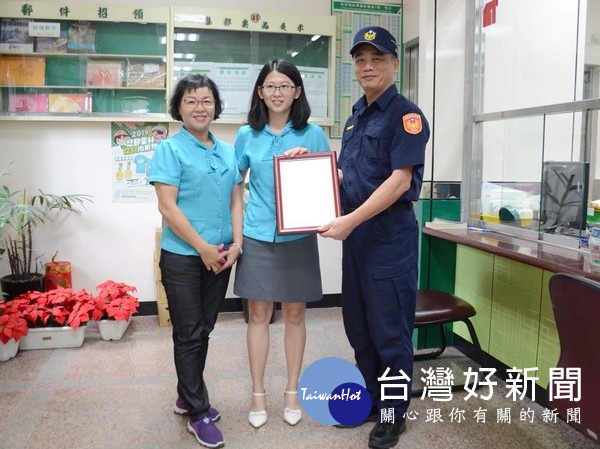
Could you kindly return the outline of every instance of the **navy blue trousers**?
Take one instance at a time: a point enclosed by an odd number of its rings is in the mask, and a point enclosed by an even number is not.
[[[170,319],[173,326],[172,335],[174,346],[174,359],[178,382],[176,391],[189,407],[190,419],[195,420],[207,416],[210,403],[208,392],[203,377],[209,342],[209,336],[213,329],[222,303],[226,295],[231,269],[226,270],[216,275],[211,271],[207,271],[200,257],[196,256],[184,256],[162,250],[160,261],[161,275],[167,298]]]
[[[356,363],[363,376],[374,407],[378,409],[394,409],[395,421],[403,420],[409,405],[412,381],[403,380],[377,381],[389,367],[388,377],[401,377],[400,369],[412,379],[413,361],[412,333],[414,326],[417,280],[418,240],[419,231],[413,209],[375,217],[359,225],[343,243],[342,280],[342,296],[343,318],[346,334],[355,354]],[[383,398],[381,385],[385,383],[403,387],[385,387]],[[385,398],[388,396],[402,396],[402,398]]]

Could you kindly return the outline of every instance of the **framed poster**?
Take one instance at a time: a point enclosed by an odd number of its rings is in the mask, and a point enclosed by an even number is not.
[[[306,233],[316,233],[318,228],[341,215],[341,208],[336,153],[332,151],[308,153],[293,157],[275,156],[274,161],[277,231],[279,235]]]

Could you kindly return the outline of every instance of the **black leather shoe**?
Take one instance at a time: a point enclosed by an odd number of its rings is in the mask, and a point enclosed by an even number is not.
[[[376,423],[369,436],[368,446],[372,449],[388,449],[393,447],[398,443],[399,437],[406,429],[406,425],[405,421],[392,423],[386,422],[382,423],[380,422]]]
[[[376,422],[379,416],[379,410],[372,410],[368,417],[362,422],[358,424],[354,425],[350,425],[338,424],[334,425],[334,427],[342,429],[351,428],[355,428],[360,426],[367,422]]]

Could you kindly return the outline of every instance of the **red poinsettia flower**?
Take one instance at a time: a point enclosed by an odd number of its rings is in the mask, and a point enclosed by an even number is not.
[[[23,301],[16,301],[8,301],[0,302],[0,315],[8,315],[13,314],[22,315],[24,308],[27,303]]]
[[[135,292],[136,288],[129,285],[108,280],[103,283],[98,285],[97,289],[99,293],[95,300],[96,308],[92,314],[93,318],[98,320],[102,319],[129,320],[132,314],[137,312],[139,304],[138,298],[131,295],[130,292]]]
[[[134,313],[137,311],[136,298],[127,295],[125,296],[112,299],[110,303],[106,306],[106,314],[109,318],[113,318],[116,320],[128,320],[132,313]]]
[[[13,306],[22,311],[23,316],[26,320],[29,327],[52,326],[61,326],[68,325],[75,329],[89,320],[95,307],[94,301],[94,297],[85,290],[75,291],[70,288],[56,287],[58,288],[43,292],[33,291],[23,294],[12,300]]]
[[[47,292],[31,291],[21,295],[9,301],[1,303],[0,315],[17,314],[23,319],[28,327],[55,326],[69,326],[74,329],[79,327],[91,319],[98,320],[104,319],[127,320],[138,310],[139,300],[129,293],[137,291],[135,287],[122,283],[118,283],[109,280],[97,286],[99,294],[95,297],[85,290],[75,291],[71,288],[58,287]],[[6,335],[14,333],[15,326],[11,320],[10,329],[6,323],[2,328]],[[4,317],[3,322],[9,320]]]
[[[91,301],[87,301],[85,302],[80,302],[75,304],[69,314],[68,319],[68,324],[71,328],[75,329],[91,319],[92,313],[95,307],[94,303]]]
[[[23,336],[28,334],[27,321],[22,317],[20,313],[4,313],[0,315],[0,342],[6,344],[9,340],[13,339],[17,341]]]
[[[50,315],[50,312],[45,306],[34,303],[32,304],[28,304],[24,307],[23,312],[23,316],[31,327],[35,327],[41,324],[45,324],[47,322]]]
[[[103,298],[97,297],[95,299],[95,307],[93,311],[92,312],[92,319],[97,321],[106,318],[106,313],[107,303]]]

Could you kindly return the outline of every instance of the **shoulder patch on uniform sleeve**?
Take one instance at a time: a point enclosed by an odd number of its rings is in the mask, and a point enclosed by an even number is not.
[[[421,116],[416,113],[409,113],[402,117],[404,129],[407,133],[412,134],[419,134],[422,130],[422,123]]]
[[[350,125],[346,128],[346,131],[351,130],[354,126],[354,124]]]

